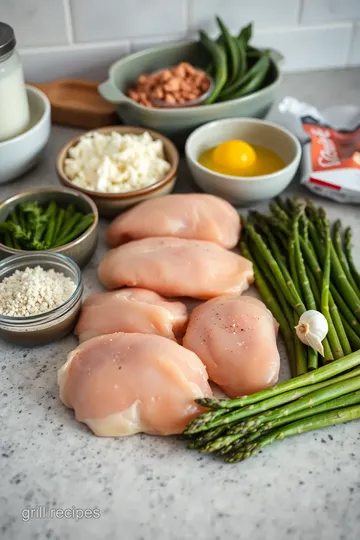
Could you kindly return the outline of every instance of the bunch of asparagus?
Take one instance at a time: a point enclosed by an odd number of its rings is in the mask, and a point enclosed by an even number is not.
[[[316,208],[310,201],[284,200],[279,198],[270,204],[271,215],[265,215],[250,211],[248,222],[244,222],[244,234],[240,245],[243,255],[253,261],[256,285],[263,299],[279,324],[285,343],[293,375],[299,375],[309,370],[316,369],[320,363],[325,364],[360,349],[360,277],[353,260],[351,248],[351,229],[347,228],[344,233],[342,243],[342,227],[339,220],[334,223],[332,231],[323,207]],[[323,342],[324,355],[321,359],[315,350],[302,344],[296,335],[295,328],[301,315],[308,310],[317,310],[325,316],[328,324],[328,333]]]
[[[74,204],[70,204],[65,208],[58,206],[55,201],[50,201],[45,207],[36,202],[30,201],[19,204],[16,208],[15,207],[4,222],[0,222],[0,240],[9,247],[17,249],[28,250],[39,250],[54,249],[70,242],[78,237],[90,227],[94,220],[94,214],[84,214],[78,211]]]
[[[247,222],[243,220],[243,235],[240,245],[243,255],[253,262],[256,285],[263,299],[279,324],[295,378],[252,395],[230,400],[202,399],[196,401],[210,410],[193,420],[185,429],[184,438],[189,440],[188,448],[206,452],[215,452],[225,457],[225,461],[232,462],[244,460],[273,442],[300,433],[360,418],[360,277],[353,260],[351,248],[351,229],[347,228],[342,235],[341,221],[336,221],[331,229],[325,211],[309,202],[279,198],[270,204],[270,216],[251,211]],[[322,359],[323,367],[318,368],[319,357],[315,350],[304,345],[296,335],[295,328],[300,316],[310,309],[320,311],[326,318],[329,330],[323,342],[324,354]]]
[[[274,442],[294,435],[360,418],[360,350],[332,363],[254,394],[230,400],[220,399],[198,399],[198,403],[211,409],[190,422],[184,433],[184,438],[189,440],[188,448],[206,452],[214,452],[225,457],[225,461],[232,463],[247,459],[264,447]]]

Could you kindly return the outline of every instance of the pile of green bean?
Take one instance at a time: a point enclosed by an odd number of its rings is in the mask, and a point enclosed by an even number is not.
[[[76,239],[91,226],[94,220],[94,214],[85,214],[77,210],[74,204],[70,204],[65,208],[57,205],[56,201],[50,201],[45,207],[36,202],[30,201],[19,204],[9,215],[6,220],[0,223],[0,239],[2,243],[11,248],[25,250],[43,250],[54,249],[64,245]]]
[[[213,89],[204,103],[207,104],[240,98],[262,88],[266,83],[270,71],[271,63],[270,52],[266,50],[260,50],[250,45],[252,34],[252,23],[242,28],[238,36],[233,36],[221,19],[216,17],[221,34],[216,40],[211,40],[204,30],[200,30],[200,42],[211,56],[211,62],[207,69],[208,73],[213,77]]]

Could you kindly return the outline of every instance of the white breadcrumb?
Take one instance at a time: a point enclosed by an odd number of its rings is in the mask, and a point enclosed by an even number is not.
[[[22,317],[37,315],[53,309],[63,304],[68,300],[75,290],[76,286],[74,282],[63,274],[52,269],[45,270],[40,266],[32,268],[28,267],[23,271],[17,270],[11,275],[3,279],[0,285],[0,313],[7,316]]]
[[[64,171],[70,181],[81,188],[104,193],[122,193],[141,189],[161,180],[170,169],[170,165],[165,159],[162,140],[154,140],[148,132],[139,135],[131,134],[121,134],[114,131],[108,134],[93,132],[80,138],[79,142],[69,150],[69,157],[64,160]]]

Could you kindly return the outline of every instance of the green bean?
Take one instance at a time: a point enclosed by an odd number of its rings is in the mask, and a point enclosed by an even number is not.
[[[252,91],[258,87],[263,81],[267,73],[270,63],[269,51],[265,51],[259,59],[247,72],[243,77],[225,89],[219,97],[221,101],[232,99],[234,99]]]
[[[5,231],[4,232],[4,242],[7,247],[13,248],[14,246],[11,233],[7,230]]]
[[[21,247],[21,245],[19,241],[16,237],[13,237],[13,240],[14,248],[19,250],[23,249]]]
[[[16,210],[16,207],[10,214],[7,220],[12,222],[20,226],[20,224]]]
[[[64,226],[62,231],[60,235],[57,239],[52,247],[58,247],[59,245],[63,245],[67,242],[62,241],[74,230],[74,228],[79,222],[82,218],[84,214],[77,212],[71,216],[68,220],[64,222]]]
[[[268,53],[265,53],[263,57],[255,64],[258,68],[257,73],[245,84],[228,99],[236,99],[251,93],[259,89],[261,86],[268,72],[270,64],[270,58]]]
[[[60,234],[61,228],[64,222],[66,211],[62,208],[60,208],[57,216],[54,231],[52,242],[52,244],[54,244],[60,236]]]
[[[16,213],[16,209],[14,209],[10,214],[7,220],[8,223],[13,223],[18,226],[20,227],[20,226],[17,214]],[[21,249],[21,246],[18,239],[13,235],[12,235],[10,231],[8,231],[11,237],[11,239],[13,244],[12,248],[13,247],[16,249]]]
[[[228,53],[228,57],[230,61],[230,69],[231,77],[229,78],[230,82],[236,80],[239,72],[240,60],[239,50],[238,48],[237,41],[230,33],[228,29],[220,17],[216,17],[217,23],[222,33],[223,42],[225,49]]]
[[[200,31],[200,38],[201,42],[211,55],[213,60],[215,70],[214,81],[214,85],[212,90],[210,94],[204,102],[204,104],[210,104],[214,102],[217,98],[226,82],[227,78],[227,71],[226,56],[224,48],[220,45],[209,39],[207,35],[204,31]]]
[[[246,44],[240,39],[238,39],[237,43],[239,58],[239,64],[238,79],[242,78],[245,74],[247,70],[247,61],[246,48]]]
[[[42,224],[36,231],[34,235],[33,236],[33,241],[38,242],[40,242],[41,241],[43,236],[45,232],[46,226],[46,224]]]
[[[252,23],[249,23],[248,25],[242,28],[238,36],[238,41],[242,41],[244,43],[245,47],[247,46],[252,37],[252,33],[253,27]]]
[[[80,220],[75,227],[74,226],[67,236],[63,236],[59,241],[55,243],[54,248],[59,247],[68,243],[77,238],[86,230],[90,227],[94,220],[94,214],[87,214],[82,216]]]
[[[19,223],[24,232],[27,233],[27,224],[26,215],[24,215],[24,214],[20,206],[20,204],[17,208],[18,214]]]
[[[57,214],[59,213],[59,210],[55,202],[48,215],[48,220],[46,232],[44,240],[45,244],[48,248],[50,247],[54,239],[54,234],[55,226],[57,218]]]

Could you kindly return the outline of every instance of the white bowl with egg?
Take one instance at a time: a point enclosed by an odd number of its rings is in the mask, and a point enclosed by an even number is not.
[[[51,109],[49,100],[43,92],[31,86],[26,86],[26,90],[29,103],[30,113],[30,120],[27,129],[22,133],[10,139],[0,142],[0,184],[11,181],[22,175],[37,164],[44,150],[50,136],[51,122]]]
[[[199,127],[188,137],[185,147],[186,160],[196,184],[204,191],[221,197],[235,205],[245,205],[272,198],[278,195],[288,186],[295,175],[299,165],[301,156],[301,146],[297,138],[286,129],[271,122],[256,119],[242,118],[232,118],[212,122]],[[240,140],[252,145],[260,146],[270,150],[282,159],[284,166],[276,172],[257,176],[233,176],[213,171],[199,163],[199,156],[207,150],[230,140]]]
[[[161,196],[170,193],[173,189],[176,181],[179,159],[178,151],[172,142],[166,137],[156,132],[139,127],[121,126],[107,126],[87,133],[81,137],[76,137],[68,142],[62,149],[58,156],[56,166],[58,175],[61,182],[66,186],[86,194],[94,201],[97,206],[101,216],[110,218],[116,216],[123,210],[137,203],[149,198]],[[163,149],[163,159],[168,164],[166,172],[158,178],[154,182],[147,185],[121,192],[113,192],[105,191],[106,185],[100,189],[89,189],[86,185],[86,181],[83,186],[73,182],[69,176],[67,164],[69,159],[74,153],[70,151],[89,137],[96,133],[110,136],[113,131],[121,135],[141,135],[147,132],[154,141],[160,141]],[[109,178],[100,178],[100,176],[106,176],[99,173],[96,181],[98,185]],[[74,162],[73,166],[83,172],[82,164]],[[114,185],[116,189],[116,181]],[[101,167],[104,170],[103,164]]]

